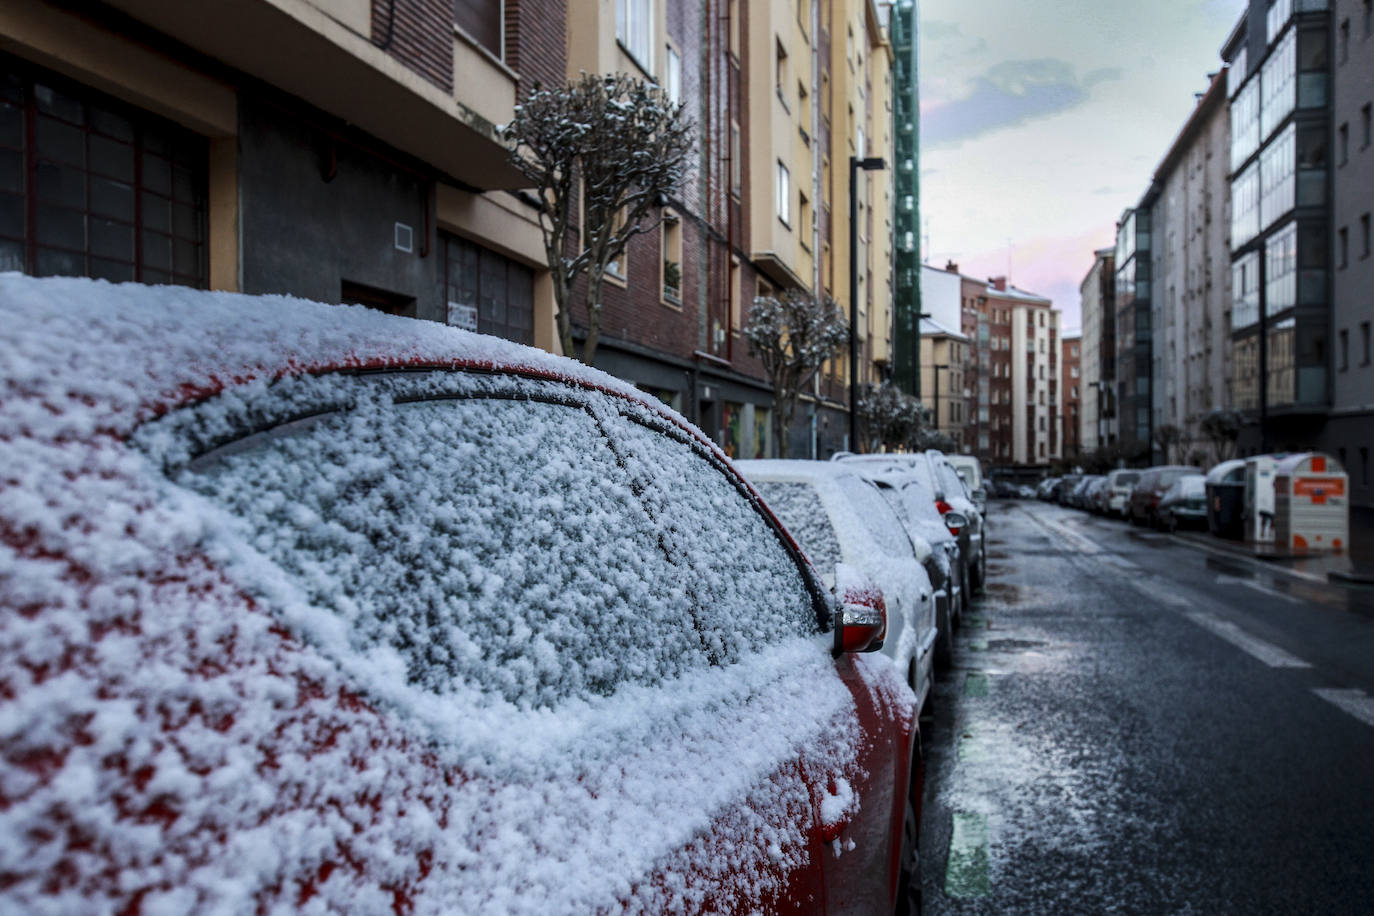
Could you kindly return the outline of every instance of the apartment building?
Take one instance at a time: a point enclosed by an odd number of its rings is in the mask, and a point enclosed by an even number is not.
[[[1117,224],[1116,246],[1114,255],[1116,320],[1116,377],[1119,441],[1126,456],[1147,460],[1153,444],[1152,377],[1153,344],[1151,296],[1151,212],[1148,206],[1126,210]]]
[[[894,54],[892,99],[894,128],[893,335],[893,381],[903,390],[919,398],[922,394],[921,376],[912,365],[919,362],[919,316],[926,310],[922,301],[921,222],[920,217],[919,138],[918,14],[914,0],[901,0],[883,6],[890,10],[889,32]]]
[[[1091,452],[1115,443],[1117,438],[1115,400],[1116,394],[1115,303],[1114,248],[1105,248],[1094,252],[1094,263],[1080,284],[1081,334],[1081,360],[1080,437],[1083,452]]]
[[[1374,355],[1370,329],[1374,321],[1374,241],[1371,237],[1371,216],[1374,212],[1374,127],[1371,123],[1371,109],[1374,104],[1374,10],[1369,0],[1334,0],[1332,11],[1335,39],[1332,85],[1332,116],[1335,132],[1332,169],[1333,276],[1331,321],[1334,334],[1331,411],[1319,443],[1324,449],[1338,456],[1349,472],[1351,505],[1365,512],[1374,511],[1374,481],[1371,477],[1370,453],[1374,446]]]
[[[1241,451],[1304,447],[1316,442],[1331,405],[1329,333],[1332,319],[1330,153],[1331,143],[1331,14],[1327,3],[1301,0],[1252,0],[1224,46],[1231,114],[1231,224],[1233,391],[1235,406],[1250,411],[1259,422],[1242,434]]]
[[[541,231],[494,126],[510,120],[518,94],[535,82],[558,82],[566,74],[563,0],[533,3],[375,3],[370,0],[245,0],[232,4],[192,4],[154,0],[77,4],[14,0],[0,8],[0,74],[5,110],[3,222],[0,226],[0,268],[261,293],[285,293],[328,302],[353,302],[555,348],[552,289],[544,270]]]
[[[959,277],[961,331],[969,342],[969,357],[965,365],[966,424],[963,443],[986,464],[1009,464],[1013,459],[1013,396],[1011,342],[1012,309],[992,283],[958,274],[958,264],[948,263],[944,271]],[[932,301],[926,297],[927,308],[934,308]]]
[[[1156,170],[1153,182],[1139,206],[1150,208],[1153,231],[1151,321],[1153,337],[1151,370],[1152,428],[1173,427],[1182,435],[1175,454],[1188,458],[1211,453],[1198,424],[1210,409],[1229,407],[1231,279],[1227,216],[1229,200],[1230,130],[1225,95],[1226,75],[1219,72],[1210,78],[1209,85]]]
[[[1082,337],[1081,332],[1067,332],[1061,338],[1059,426],[1062,457],[1073,459],[1083,452],[1082,426]]]
[[[966,366],[970,355],[969,342],[966,336],[928,318],[922,318],[920,344],[921,348],[920,363],[922,402],[932,410],[932,428],[948,436],[954,441],[957,451],[966,451],[965,439],[967,403],[964,386]]]
[[[1011,320],[1012,458],[1014,464],[1045,464],[1062,457],[1060,382],[1059,372],[1060,348],[1059,311],[1052,308],[1051,301],[1008,285],[1004,277],[992,279],[990,288],[1002,294],[999,298],[1010,303]]]

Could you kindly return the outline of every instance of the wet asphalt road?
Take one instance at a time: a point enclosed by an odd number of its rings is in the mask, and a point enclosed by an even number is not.
[[[925,736],[927,774],[921,838],[926,913],[1245,913],[1374,913],[1374,593],[1280,575],[1259,561],[1208,552],[1193,542],[1039,502],[997,501],[989,510],[989,585],[958,632],[954,665],[937,683],[935,725]]]

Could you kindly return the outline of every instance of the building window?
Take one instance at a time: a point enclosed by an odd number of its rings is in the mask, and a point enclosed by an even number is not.
[[[1343,166],[1347,163],[1348,159],[1349,127],[1348,123],[1342,123],[1338,129],[1338,143],[1339,165]]]
[[[454,21],[466,36],[498,58],[504,58],[503,35],[503,0],[454,0]]]
[[[1369,366],[1371,358],[1370,322],[1365,321],[1360,324],[1362,359],[1360,366]]]
[[[1071,378],[1076,379],[1080,377],[1080,368],[1077,366],[1070,367],[1070,372]]]
[[[1348,331],[1342,328],[1338,333],[1339,367],[1339,371],[1343,372],[1348,370]]]
[[[1339,26],[1338,45],[1338,62],[1342,64],[1346,63],[1348,59],[1350,34],[1350,21],[1347,19],[1341,22]]]
[[[776,211],[779,219],[786,225],[790,226],[790,174],[788,168],[779,160],[777,166],[776,189]]]
[[[1368,212],[1360,216],[1361,240],[1361,258],[1368,258],[1371,252],[1371,216]]]
[[[809,229],[813,217],[809,201],[805,194],[799,192],[799,219],[798,224],[800,245],[809,252],[811,248],[810,233]]]
[[[652,0],[617,0],[617,39],[622,46],[647,73],[653,74],[652,43]]]
[[[743,323],[743,317],[741,313],[740,278],[740,260],[732,255],[729,272],[729,281],[728,299],[731,330],[737,330],[741,328]]]
[[[1363,0],[1363,21],[1364,25],[1363,32],[1367,39],[1374,31],[1374,0]]]
[[[741,148],[741,133],[739,123],[732,120],[730,136],[730,152],[731,162],[730,167],[732,192],[735,197],[739,197],[741,192],[742,175]]]
[[[779,99],[786,105],[784,92],[787,84],[787,65],[788,55],[781,41],[777,39],[776,44],[775,79],[775,88]]]
[[[1337,253],[1338,259],[1338,268],[1343,269],[1347,267],[1348,259],[1348,231],[1347,227],[1341,227],[1338,231],[1338,249]]]
[[[682,279],[682,223],[678,215],[670,211],[664,211],[661,227],[662,237],[662,296],[665,301],[676,304],[681,303]]]
[[[60,80],[0,68],[0,270],[20,270],[37,275],[87,276],[112,280],[205,287],[208,273],[206,238],[208,141],[154,116]]]
[[[1366,103],[1361,109],[1361,124],[1362,128],[1361,139],[1362,149],[1368,147],[1371,142],[1371,103]]]
[[[670,44],[665,47],[665,81],[664,90],[669,102],[676,105],[681,103],[681,57],[677,50]]]
[[[448,324],[526,344],[533,344],[533,270],[490,250],[461,238],[443,233],[439,236],[444,244],[445,261],[444,265]]]

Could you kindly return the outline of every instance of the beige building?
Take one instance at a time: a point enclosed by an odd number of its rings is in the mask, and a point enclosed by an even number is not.
[[[970,355],[969,341],[965,335],[947,328],[930,319],[922,319],[920,346],[922,403],[929,407],[932,413],[932,425],[935,430],[949,436],[955,443],[958,451],[964,451],[965,425],[969,419],[966,415],[965,375]]]
[[[1059,368],[1059,311],[1052,308],[1049,300],[1032,296],[1009,287],[1008,292],[1021,294],[1011,309],[1012,447],[1012,459],[1015,464],[1044,464],[1062,457],[1060,385]]]

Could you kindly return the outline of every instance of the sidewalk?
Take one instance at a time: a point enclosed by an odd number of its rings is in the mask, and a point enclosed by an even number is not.
[[[1178,531],[1177,536],[1193,542],[1205,548],[1267,562],[1279,570],[1285,570],[1300,578],[1329,581],[1339,584],[1374,586],[1374,509],[1352,508],[1350,523],[1350,549],[1340,554],[1292,555],[1270,545],[1260,549],[1242,542],[1216,537],[1205,531]]]

